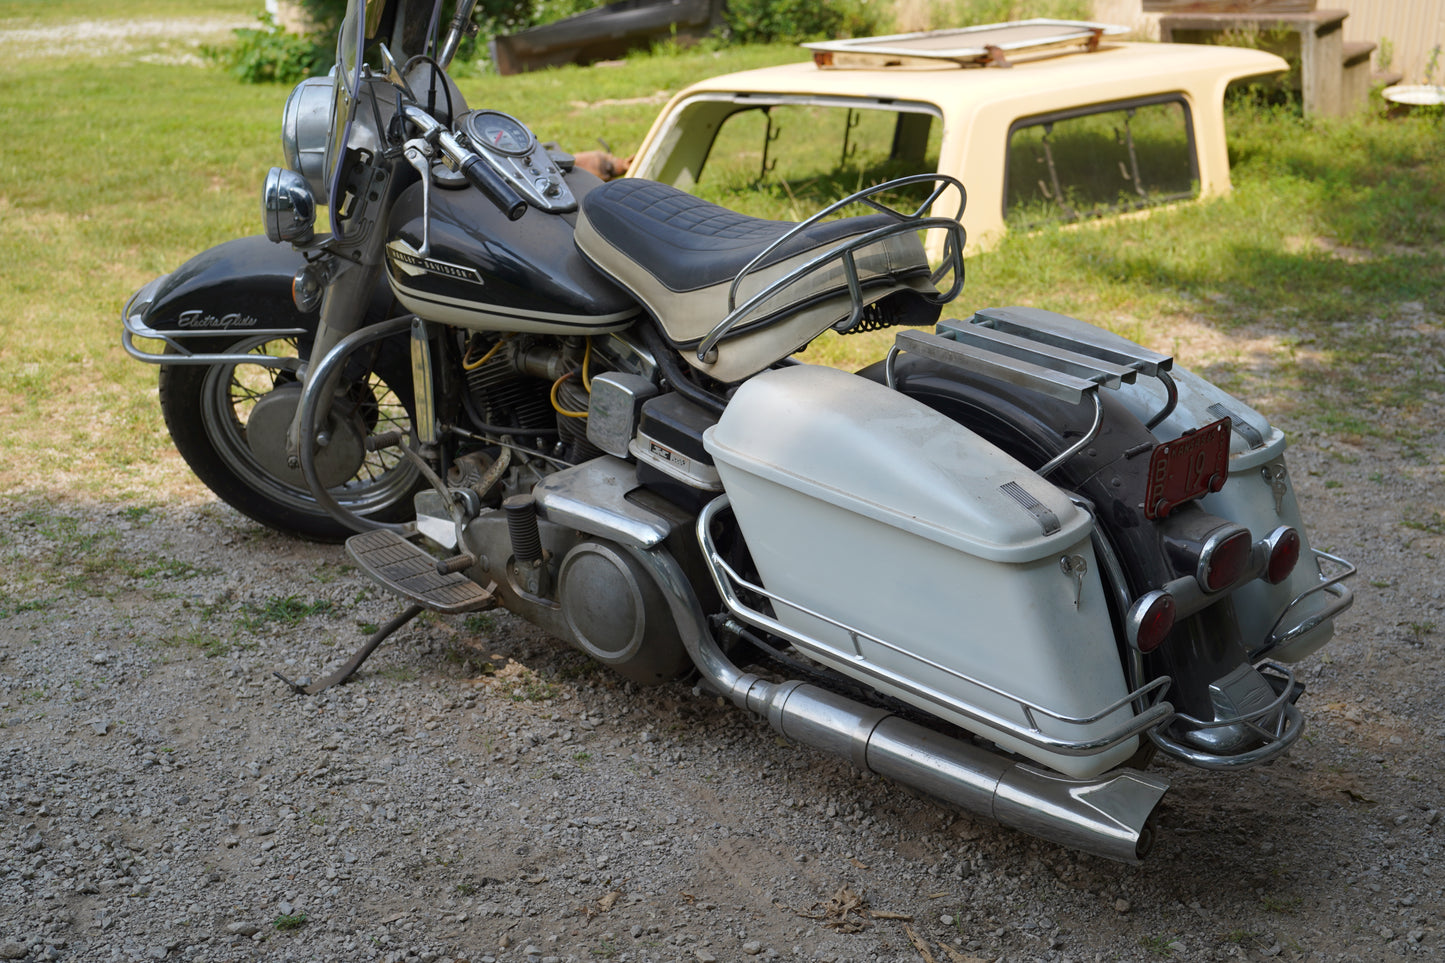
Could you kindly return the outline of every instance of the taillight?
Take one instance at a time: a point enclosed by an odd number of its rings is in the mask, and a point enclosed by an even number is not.
[[[1173,629],[1175,623],[1176,605],[1174,597],[1165,591],[1154,590],[1140,597],[1131,607],[1127,618],[1129,640],[1140,652],[1147,653],[1157,648]]]
[[[1253,545],[1249,531],[1243,528],[1237,527],[1222,530],[1209,538],[1200,554],[1196,575],[1198,583],[1206,592],[1219,592],[1238,581],[1248,566]]]
[[[1302,545],[1299,533],[1291,527],[1282,526],[1270,534],[1265,540],[1268,556],[1264,577],[1268,583],[1277,584],[1287,578],[1292,572],[1299,561]]]

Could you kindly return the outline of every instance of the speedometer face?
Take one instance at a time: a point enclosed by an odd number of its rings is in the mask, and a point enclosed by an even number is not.
[[[468,120],[468,134],[474,144],[506,155],[522,155],[529,152],[533,143],[532,133],[517,120],[505,114],[495,111],[482,111],[472,114]]]

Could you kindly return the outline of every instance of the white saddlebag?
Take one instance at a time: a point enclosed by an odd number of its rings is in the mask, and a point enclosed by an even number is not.
[[[775,616],[810,656],[1067,775],[1085,778],[1113,768],[1136,751],[1137,737],[1119,738],[1133,720],[1111,622],[1090,541],[1093,520],[1058,489],[982,438],[910,398],[858,376],[823,367],[799,365],[762,373],[741,386],[717,425],[704,435]]]

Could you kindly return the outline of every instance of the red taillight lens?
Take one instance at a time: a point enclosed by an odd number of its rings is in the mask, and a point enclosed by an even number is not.
[[[1302,545],[1299,533],[1291,527],[1282,527],[1274,531],[1266,540],[1269,553],[1264,578],[1268,583],[1277,584],[1287,578],[1292,572],[1299,561]]]
[[[1218,592],[1237,582],[1249,563],[1253,543],[1248,529],[1238,528],[1225,534],[1213,536],[1208,541],[1200,557],[1197,572],[1197,581],[1208,592]]]
[[[1140,598],[1131,606],[1128,618],[1130,641],[1141,652],[1148,653],[1157,648],[1174,628],[1176,613],[1176,605],[1173,596],[1165,592],[1156,590],[1148,593]]]

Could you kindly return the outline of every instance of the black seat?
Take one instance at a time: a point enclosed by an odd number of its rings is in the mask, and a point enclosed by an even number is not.
[[[832,250],[877,231],[884,231],[849,254],[867,303],[888,299],[889,314],[905,324],[930,324],[938,317],[940,300],[919,235],[903,217],[882,213],[817,222],[791,236],[743,278],[731,306],[728,299],[735,279],[746,266],[799,224],[751,217],[711,203],[659,182],[626,178],[601,185],[583,197],[575,235],[577,247],[600,270],[632,292],[646,306],[670,340],[694,366],[725,382],[738,380],[764,368],[800,348],[829,327],[847,320],[856,309],[842,256],[800,271]],[[737,320],[717,347],[716,357],[699,359],[694,350],[730,312],[780,281],[782,285]]]
[[[692,291],[733,280],[742,269],[773,242],[797,226],[796,222],[768,220],[741,214],[657,182],[625,178],[605,184],[583,197],[583,210],[594,231],[611,246],[626,251],[632,260],[645,266],[658,282],[675,292]],[[816,223],[770,255],[763,267],[896,223],[898,219],[880,214]]]

